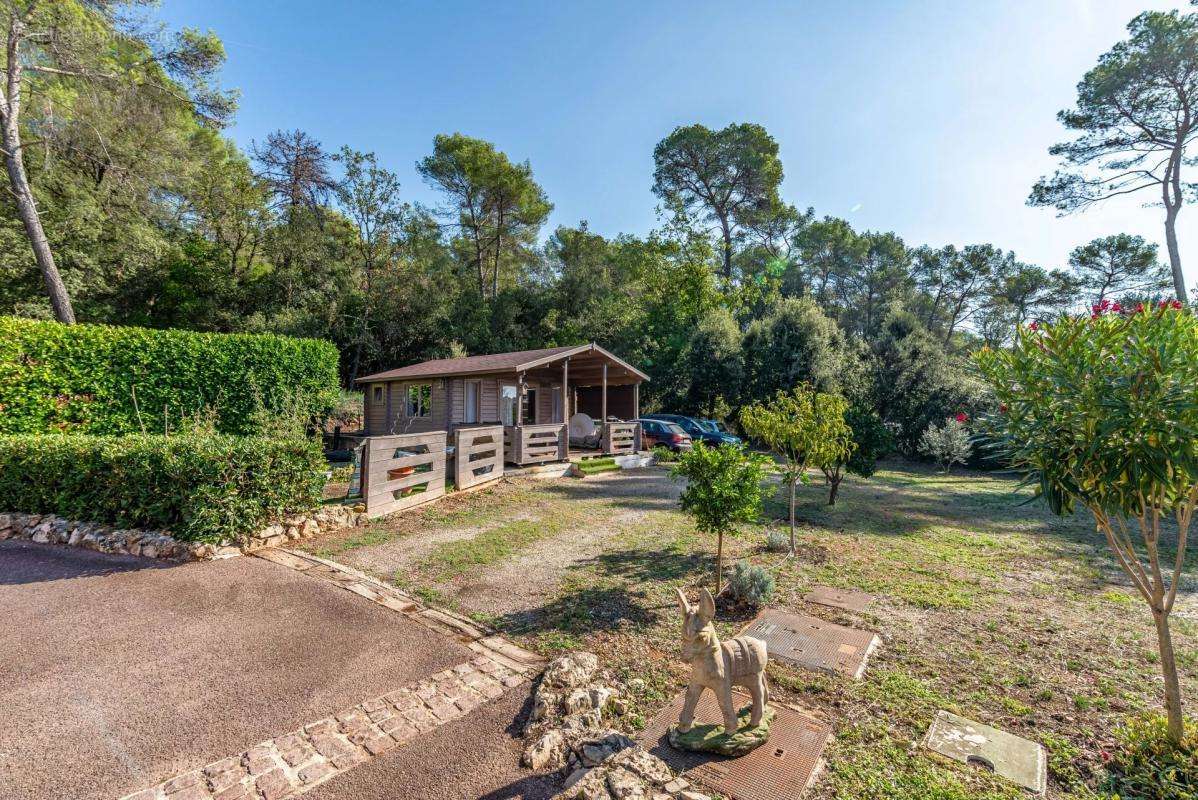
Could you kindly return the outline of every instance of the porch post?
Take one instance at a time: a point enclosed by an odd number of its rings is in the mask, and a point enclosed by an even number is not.
[[[562,372],[562,382],[560,396],[563,420],[563,423],[568,423],[570,415],[569,408],[568,373],[568,368],[569,360],[568,358],[563,361]]]
[[[639,382],[633,384],[633,419],[639,419]]]
[[[526,392],[525,373],[520,371],[517,375],[517,399],[515,419],[515,426],[513,435],[518,443],[516,450],[517,463],[524,464],[523,438],[524,440],[523,427],[523,410],[526,399]]]
[[[607,382],[608,368],[606,362],[602,365],[602,388],[601,411],[601,418],[604,423],[606,423],[607,417],[607,397],[608,391]]]

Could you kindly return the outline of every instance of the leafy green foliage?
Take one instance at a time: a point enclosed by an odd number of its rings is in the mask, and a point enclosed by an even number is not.
[[[762,500],[762,483],[767,459],[738,446],[724,445],[712,448],[697,442],[692,451],[683,453],[671,471],[671,476],[687,478],[687,484],[680,497],[680,508],[693,515],[698,530],[718,536],[714,594],[718,594],[722,583],[723,567],[723,539],[725,534],[733,531],[738,523],[755,519],[760,511]]]
[[[762,316],[751,323],[745,333],[743,342],[745,379],[743,394],[744,400],[762,399],[800,384],[809,384],[821,391],[836,391],[840,389],[845,365],[844,334],[811,298],[782,299]]]
[[[949,417],[940,426],[932,422],[924,432],[919,443],[919,451],[938,463],[946,474],[954,463],[966,463],[972,452],[972,444],[969,431],[963,419]]]
[[[876,412],[860,405],[855,404],[850,406],[845,415],[845,420],[850,429],[853,446],[846,465],[850,473],[867,478],[873,475],[876,470],[878,460],[885,457],[893,448],[893,436]]]
[[[767,604],[773,595],[775,587],[775,579],[771,572],[762,566],[752,565],[746,561],[742,560],[735,563],[729,583],[729,591],[733,599],[752,607],[757,608]]]
[[[1118,748],[1109,757],[1104,789],[1119,798],[1150,798],[1154,800],[1187,800],[1198,796],[1198,727],[1187,725],[1185,737],[1179,746],[1169,740],[1166,721],[1162,716],[1133,717],[1115,729]]]
[[[847,402],[840,395],[817,392],[805,385],[799,385],[789,392],[780,392],[768,403],[751,405],[741,410],[741,426],[749,436],[759,440],[784,459],[782,474],[790,494],[790,518],[792,549],[794,544],[794,496],[796,483],[807,480],[806,471],[809,465],[830,471],[834,465],[845,461],[853,450],[851,431],[845,421]]]
[[[304,511],[319,505],[324,477],[324,461],[317,445],[304,439],[274,439],[212,435],[129,435],[118,437],[52,434],[0,436],[0,509],[32,513],[53,513],[71,519],[131,527],[170,530],[179,540],[220,542],[251,533],[288,513]]]
[[[698,442],[691,451],[682,453],[670,475],[687,479],[687,485],[680,497],[680,507],[695,518],[697,528],[706,533],[720,533],[732,531],[738,523],[755,520],[760,508],[766,459],[737,446],[725,445],[710,448]]]
[[[243,435],[261,430],[273,415],[293,413],[305,420],[329,414],[338,403],[337,350],[328,342],[269,335],[226,335],[91,325],[69,325],[0,316],[0,433],[35,433],[55,431],[94,434],[165,432],[198,415],[212,415],[216,431]]]
[[[1183,735],[1181,693],[1169,622],[1185,557],[1187,533],[1198,496],[1198,319],[1175,302],[1126,312],[1101,303],[1090,317],[1061,317],[1052,323],[1021,329],[1011,350],[983,350],[975,357],[980,370],[991,383],[1002,406],[989,425],[1013,467],[1025,473],[1056,514],[1068,514],[1078,503],[1090,510],[1127,576],[1151,609],[1157,631],[1171,739],[1179,745]],[[1177,537],[1171,565],[1162,552],[1162,518],[1176,523]]]

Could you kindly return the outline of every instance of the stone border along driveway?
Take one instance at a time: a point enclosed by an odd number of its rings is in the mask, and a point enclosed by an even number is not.
[[[343,565],[301,552],[270,548],[252,554],[343,587],[432,630],[455,638],[477,654],[473,659],[382,696],[369,699],[340,714],[313,722],[296,730],[260,743],[245,751],[169,779],[156,786],[129,794],[120,800],[277,800],[302,794],[329,779],[457,718],[504,694],[505,690],[530,682],[542,669],[546,661],[460,615],[424,606],[406,593]]]

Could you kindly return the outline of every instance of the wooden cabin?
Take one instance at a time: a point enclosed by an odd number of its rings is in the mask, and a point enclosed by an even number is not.
[[[567,459],[572,450],[610,455],[639,451],[639,386],[649,376],[594,343],[582,345],[427,361],[362,377],[356,381],[365,394],[364,433],[369,436],[453,430],[462,426],[503,424],[506,462],[519,465]],[[572,442],[567,424],[575,414],[586,414],[596,425],[595,435]]]

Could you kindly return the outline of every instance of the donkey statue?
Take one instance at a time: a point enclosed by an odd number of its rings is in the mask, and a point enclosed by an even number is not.
[[[697,610],[691,606],[681,589],[676,589],[683,616],[682,655],[692,665],[692,672],[677,730],[684,734],[692,728],[695,709],[704,689],[711,689],[715,694],[723,715],[725,734],[732,734],[738,730],[738,715],[733,700],[732,687],[737,686],[748,688],[752,699],[751,728],[760,725],[768,696],[765,670],[767,662],[767,644],[753,637],[737,637],[721,644],[712,623],[715,613],[715,602],[709,591],[703,588]]]

